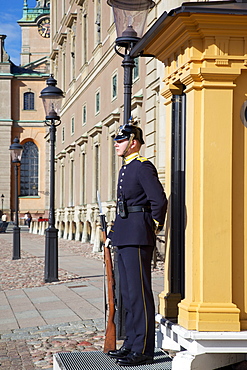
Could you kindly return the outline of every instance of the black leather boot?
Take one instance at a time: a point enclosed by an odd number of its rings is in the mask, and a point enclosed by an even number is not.
[[[131,351],[132,350],[128,349],[124,346],[123,345],[120,349],[116,350],[109,351],[107,354],[112,358],[117,359],[123,358],[128,355]]]
[[[117,364],[121,366],[136,366],[141,365],[152,364],[153,362],[153,357],[146,355],[134,352],[130,352],[126,357],[120,358],[117,360]]]

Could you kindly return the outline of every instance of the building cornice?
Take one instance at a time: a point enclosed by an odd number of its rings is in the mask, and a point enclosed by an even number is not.
[[[64,22],[65,26],[68,26],[66,27],[71,28],[71,26],[72,26],[75,21],[76,23],[77,17],[77,13],[69,13],[67,17],[66,17]]]
[[[60,160],[65,157],[66,157],[66,151],[64,150],[62,151],[57,154],[56,153],[56,158]]]
[[[140,55],[149,54],[157,56],[153,51],[153,47],[157,40],[161,37],[165,40],[165,39],[170,37],[171,33],[166,30],[174,20],[179,17],[183,17],[184,18],[193,15],[203,14],[218,15],[226,15],[233,16],[235,15],[240,16],[247,15],[247,3],[235,3],[224,1],[220,3],[197,3],[185,4],[180,7],[173,9],[168,13],[164,12],[142,38],[133,48],[131,51],[131,55],[136,57]],[[160,49],[164,50],[166,48],[163,44]],[[179,36],[177,41],[181,43]],[[218,27],[214,28],[217,33]],[[206,18],[209,20],[209,17]]]
[[[75,151],[76,145],[77,144],[73,143],[71,144],[65,148],[66,153],[70,153],[74,151]]]
[[[45,127],[45,122],[40,120],[13,120],[13,126],[30,127]]]
[[[50,59],[53,60],[55,60],[58,54],[58,49],[53,49],[50,55]]]
[[[59,45],[64,45],[62,44],[66,41],[67,37],[67,33],[61,32],[62,33],[58,33],[55,37],[55,42]]]
[[[135,95],[137,96],[133,96],[131,100],[131,108],[133,109],[137,107],[138,106],[142,106],[143,102],[143,95],[138,95],[140,96]]]
[[[50,8],[24,8],[23,11],[23,17],[19,20],[17,22],[19,25],[24,26],[36,25],[38,19],[39,19],[43,16],[50,16]]]
[[[120,113],[118,112],[113,112],[104,119],[102,121],[103,126],[109,127],[110,126],[116,122],[119,122],[120,118]]]
[[[101,135],[102,131],[102,123],[100,123],[96,125],[88,131],[88,135],[91,137],[93,137],[100,133]]]
[[[86,134],[81,135],[75,142],[78,146],[84,145],[83,144],[88,142],[88,135]]]

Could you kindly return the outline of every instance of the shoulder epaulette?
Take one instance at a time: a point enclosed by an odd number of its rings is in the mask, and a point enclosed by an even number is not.
[[[137,160],[139,160],[141,162],[147,161],[149,160],[145,157],[138,157]]]

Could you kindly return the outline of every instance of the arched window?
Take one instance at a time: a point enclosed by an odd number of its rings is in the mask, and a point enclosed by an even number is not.
[[[31,141],[27,141],[23,146],[23,152],[21,160],[20,179],[20,196],[38,196],[38,175],[39,155],[37,145]]]
[[[24,95],[24,100],[23,109],[26,110],[34,110],[34,93],[32,92],[25,92]]]

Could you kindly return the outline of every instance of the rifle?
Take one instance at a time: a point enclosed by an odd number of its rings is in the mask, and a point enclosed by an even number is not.
[[[113,267],[110,249],[104,245],[107,239],[107,235],[105,215],[102,211],[102,209],[99,191],[97,193],[98,203],[100,214],[100,218],[104,247],[104,261],[106,269],[107,280],[108,300],[108,308],[109,312],[105,335],[104,349],[103,352],[106,353],[109,351],[116,349],[116,326],[114,320],[115,313],[114,294],[115,281],[114,278]]]

